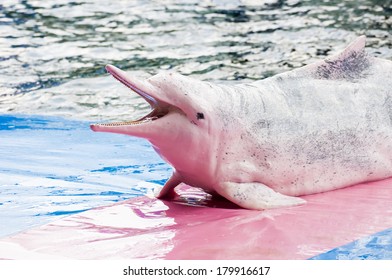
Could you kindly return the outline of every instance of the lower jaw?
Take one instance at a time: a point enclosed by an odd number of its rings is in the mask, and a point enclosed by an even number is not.
[[[157,117],[147,117],[140,120],[133,121],[129,121],[117,122],[109,123],[95,124],[99,126],[112,127],[126,126],[133,125],[138,125],[148,123],[153,121],[159,118]]]

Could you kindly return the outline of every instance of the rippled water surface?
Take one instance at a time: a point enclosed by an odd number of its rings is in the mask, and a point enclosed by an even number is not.
[[[392,4],[391,0],[343,1],[286,0],[245,1],[216,1],[175,0],[153,1],[138,0],[100,1],[31,0],[17,1],[2,0],[0,6],[0,113],[21,113],[59,115],[80,119],[129,119],[145,113],[149,109],[146,103],[113,80],[105,73],[104,66],[109,63],[144,77],[169,69],[204,80],[227,83],[257,80],[307,64],[340,50],[358,35],[366,34],[368,38],[367,49],[373,55],[392,60]]]

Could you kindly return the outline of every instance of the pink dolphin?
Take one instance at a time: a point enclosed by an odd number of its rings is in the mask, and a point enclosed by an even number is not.
[[[174,169],[173,175],[156,195],[161,198],[171,196],[176,186],[181,182],[204,189],[208,193],[219,194],[239,206],[250,209],[264,209],[299,205],[306,202],[299,196],[323,192],[345,187],[359,183],[392,177],[392,62],[369,56],[365,50],[365,36],[360,36],[339,54],[301,68],[252,83],[229,86],[201,81],[172,72],[161,73],[146,80],[140,80],[111,65],[106,66],[107,71],[126,86],[144,98],[151,106],[152,112],[139,120],[91,125],[92,130],[125,134],[148,139],[155,149]]]

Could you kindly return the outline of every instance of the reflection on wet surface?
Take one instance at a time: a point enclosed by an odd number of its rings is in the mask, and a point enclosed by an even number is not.
[[[44,259],[61,258],[86,259],[307,259],[348,242],[392,227],[392,217],[390,213],[390,202],[392,198],[391,179],[380,182],[360,185],[353,187],[305,197],[308,203],[302,206],[261,211],[255,211],[237,208],[229,202],[207,196],[199,190],[183,185],[178,186],[178,191],[182,196],[170,201],[164,201],[145,196],[90,210],[14,236],[0,240],[0,259]],[[331,259],[360,258],[362,253],[367,251],[367,258],[390,258],[391,254],[389,243],[390,236],[385,231],[356,242],[358,251],[339,248],[337,253],[332,252],[316,257],[318,259]],[[310,229],[304,234],[304,227]]]

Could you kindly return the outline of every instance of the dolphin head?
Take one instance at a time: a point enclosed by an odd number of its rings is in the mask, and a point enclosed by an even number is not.
[[[162,73],[145,80],[138,79],[119,69],[111,65],[107,65],[106,69],[112,76],[146,100],[151,105],[151,112],[140,119],[120,122],[92,124],[90,127],[93,131],[117,133],[144,138],[151,142],[156,151],[168,162],[177,169],[192,169],[198,163],[194,162],[201,159],[196,156],[190,155],[191,151],[199,153],[201,147],[205,147],[211,136],[211,109],[215,100],[220,100],[217,98],[206,98],[213,87],[210,83],[196,80],[173,72]],[[207,151],[201,154],[208,155]]]

